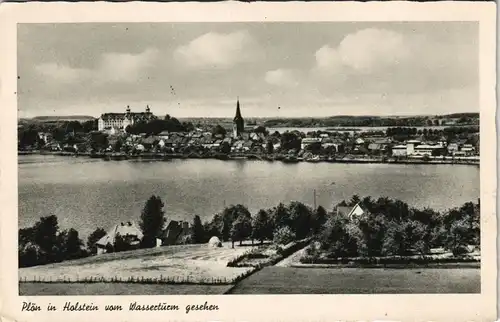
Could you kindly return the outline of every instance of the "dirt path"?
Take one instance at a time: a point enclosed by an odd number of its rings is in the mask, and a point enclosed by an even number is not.
[[[287,257],[282,260],[273,266],[282,267],[289,267],[293,264],[297,264],[302,256],[304,256],[306,250],[309,246],[310,245],[306,245],[306,246]]]

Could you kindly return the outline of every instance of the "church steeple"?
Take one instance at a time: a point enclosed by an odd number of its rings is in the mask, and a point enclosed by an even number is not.
[[[244,120],[241,115],[239,96],[237,99],[236,112],[236,114],[233,120],[233,136],[236,137],[240,136],[244,129]]]

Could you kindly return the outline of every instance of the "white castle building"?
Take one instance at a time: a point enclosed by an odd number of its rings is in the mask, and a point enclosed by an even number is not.
[[[132,125],[138,122],[143,121],[148,122],[156,117],[151,113],[149,106],[147,106],[145,112],[131,112],[130,108],[128,105],[125,113],[106,113],[102,114],[98,121],[98,131],[115,130],[125,130],[127,126]]]

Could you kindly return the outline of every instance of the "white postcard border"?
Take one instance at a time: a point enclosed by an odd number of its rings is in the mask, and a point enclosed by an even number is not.
[[[173,321],[294,321],[377,320],[492,321],[496,319],[496,226],[496,136],[495,125],[496,99],[495,43],[496,39],[495,3],[461,2],[414,3],[404,2],[355,3],[351,2],[331,3],[190,3],[99,3],[44,3],[0,4],[0,81],[2,117],[0,123],[0,140],[3,152],[0,158],[0,196],[1,200],[0,231],[1,262],[0,287],[0,317],[8,321],[83,321],[101,319],[136,321],[166,320]],[[178,21],[191,22],[214,21],[480,21],[480,71],[481,167],[480,171],[481,201],[481,239],[482,249],[481,278],[481,294],[391,295],[271,295],[151,296],[49,296],[27,297],[18,296],[17,239],[17,155],[16,136],[17,114],[16,23],[77,22],[147,22]],[[22,300],[36,302],[44,309],[49,302],[60,307],[67,301],[92,303],[102,307],[99,312],[20,312]],[[103,305],[120,303],[127,307],[132,300],[153,304],[164,302],[181,306],[180,312],[129,312],[111,313],[102,311]],[[206,302],[220,306],[218,311],[185,313],[182,308],[189,304],[202,304]]]

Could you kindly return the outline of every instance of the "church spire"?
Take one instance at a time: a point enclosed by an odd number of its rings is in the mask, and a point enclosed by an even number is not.
[[[238,119],[242,119],[240,108],[239,97],[237,99],[236,114],[234,120],[236,121]]]
[[[237,99],[236,114],[233,120],[233,136],[236,137],[240,136],[241,134],[244,130],[244,120],[242,117],[240,108],[239,97]]]

